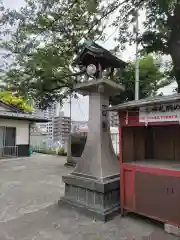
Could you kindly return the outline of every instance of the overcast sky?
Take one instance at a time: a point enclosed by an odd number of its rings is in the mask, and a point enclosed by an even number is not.
[[[88,97],[81,97],[78,99],[73,99],[72,102],[72,119],[75,120],[80,120],[85,121],[83,120],[88,120],[88,107],[89,101]],[[127,46],[126,50],[122,53],[120,53],[121,58],[125,61],[135,59],[135,46]],[[108,48],[106,49],[111,49],[113,48],[115,43],[114,43],[113,39],[116,33],[115,31],[116,30],[111,28],[106,30],[107,35],[112,37],[107,38],[106,42],[104,44],[103,42],[103,47]],[[24,5],[24,1],[22,0],[3,0],[4,4],[6,8],[13,8],[17,9]],[[174,83],[169,86],[164,88],[165,89],[160,89],[160,92],[162,92],[167,95],[172,93],[173,89],[176,87],[176,83]],[[69,103],[65,103],[64,105],[64,109],[65,115],[69,116],[70,111],[69,108]],[[140,24],[140,30],[142,27],[142,22],[145,16],[145,14],[141,12],[139,20]]]
[[[3,2],[6,8],[10,8],[19,9],[22,5],[23,7],[24,1],[24,0],[3,0]]]

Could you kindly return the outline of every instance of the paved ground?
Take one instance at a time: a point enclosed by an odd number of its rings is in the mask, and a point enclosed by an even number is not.
[[[65,159],[60,157],[41,155],[37,155],[30,158],[15,160],[6,160],[0,161],[0,240],[135,240],[147,239],[158,240],[175,240],[179,238],[164,233],[163,229],[158,225],[143,219],[131,216],[123,218],[119,216],[107,223],[95,222],[79,214],[73,209],[67,209],[62,206],[58,206],[57,202],[64,191],[64,187],[60,177],[72,170],[63,166]],[[146,236],[151,236],[151,238],[146,238]]]

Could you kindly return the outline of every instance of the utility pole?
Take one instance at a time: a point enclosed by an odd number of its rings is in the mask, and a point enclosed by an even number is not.
[[[138,9],[136,13],[137,14],[136,17],[136,24],[135,28],[136,40],[136,56],[135,71],[135,100],[139,100],[139,59],[138,44],[139,28],[139,20]]]
[[[72,95],[70,93],[70,102],[69,100],[70,108],[70,132],[71,134],[71,130],[72,116]]]
[[[70,129],[68,141],[67,152],[67,156],[69,159],[70,160],[72,156],[71,151],[71,134],[72,126],[71,128],[72,122],[72,95],[71,93],[69,99],[70,109],[69,107],[70,111],[69,109],[70,113]]]

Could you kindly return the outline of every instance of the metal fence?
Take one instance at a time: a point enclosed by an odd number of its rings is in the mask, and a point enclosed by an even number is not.
[[[18,157],[18,150],[17,146],[3,146],[5,147],[1,147],[0,150],[0,158],[9,158]]]
[[[57,148],[55,148],[49,147],[45,145],[46,146],[40,145],[32,146],[34,145],[31,146],[34,152],[40,153],[51,154],[55,154],[57,150]]]
[[[40,142],[39,144],[31,144],[31,148],[32,147],[34,151],[39,152],[56,152],[57,148],[61,147],[59,146],[59,147],[55,145],[53,146],[54,145],[49,145],[45,143]],[[112,143],[114,150],[115,154],[118,155],[119,153],[119,134],[117,133],[111,133],[111,137]],[[66,146],[60,146],[62,147],[66,150],[67,150],[67,147]]]

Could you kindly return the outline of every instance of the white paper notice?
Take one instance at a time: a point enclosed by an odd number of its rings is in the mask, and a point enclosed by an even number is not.
[[[140,107],[139,112],[139,122],[155,122],[180,121],[180,103],[177,103],[173,104],[164,104],[155,106],[145,107]]]

